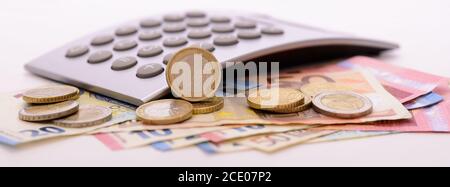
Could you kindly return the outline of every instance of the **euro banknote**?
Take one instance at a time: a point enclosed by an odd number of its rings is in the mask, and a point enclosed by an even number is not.
[[[413,100],[406,103],[404,103],[404,105],[408,110],[412,110],[422,108],[428,107],[436,104],[443,101],[444,99],[443,97],[436,93],[432,92],[430,93],[419,97]]]
[[[300,67],[288,70],[281,73],[281,77],[294,77],[303,73],[314,72],[335,72],[353,70],[363,70],[368,71],[376,77],[381,82],[385,89],[389,92],[401,102],[404,103],[429,93],[434,90],[438,86],[447,82],[447,78],[402,67],[391,65],[372,58],[359,56],[361,57],[356,57],[337,63],[334,62],[325,64],[315,65],[308,67]]]
[[[231,153],[236,152],[240,152],[244,151],[253,150],[254,149],[250,147],[239,143],[240,139],[236,139],[238,140],[232,140],[219,143],[209,142],[203,142],[196,145],[199,149],[208,154]]]
[[[277,151],[299,144],[312,140],[316,138],[332,134],[339,131],[327,130],[320,131],[302,130],[293,130],[295,131],[290,131],[279,133],[269,134],[258,136],[249,137],[242,140],[238,141],[238,143],[258,150],[266,152],[273,152]]]
[[[398,132],[384,131],[338,131],[338,132],[328,135],[319,137],[306,142],[303,144],[323,143],[327,142],[331,142],[347,140],[351,140],[365,138],[372,137],[389,135],[398,134]]]
[[[134,119],[136,118],[134,110],[123,105],[107,101],[105,97],[95,94],[89,92],[81,91],[78,101],[80,106],[89,104],[91,105],[104,106],[110,108],[113,113],[111,120],[103,124],[97,126],[85,128],[67,128],[54,125],[52,122],[48,122],[34,123],[22,121],[18,118],[18,112],[27,105],[22,100],[22,92],[0,94],[0,103],[2,103],[2,107],[0,113],[5,116],[3,119],[2,125],[0,125],[0,143],[15,146],[26,143],[52,138],[66,136],[77,135],[82,134],[102,128],[108,127],[115,124]]]
[[[207,127],[231,124],[262,124],[279,125],[302,124],[306,125],[311,124],[325,124],[329,125],[344,124],[356,124],[369,122],[408,119],[412,117],[410,113],[401,103],[385,90],[381,84],[369,73],[362,71],[355,71],[345,71],[329,73],[314,73],[314,72],[298,74],[291,78],[284,79],[282,80],[302,84],[312,84],[322,80],[313,79],[316,77],[321,77],[331,81],[336,84],[345,85],[352,91],[359,93],[368,97],[373,101],[373,113],[364,117],[353,119],[339,119],[325,116],[318,113],[311,109],[303,112],[288,114],[273,114],[256,111],[248,107],[245,96],[237,97],[225,97],[225,107],[221,110],[214,113],[194,116],[189,120],[178,124],[158,126],[145,125],[137,121],[114,126],[106,129],[102,129],[103,132],[113,132],[143,130],[152,130],[186,128]]]
[[[197,128],[189,129],[170,129],[154,130],[138,131],[122,132],[106,133],[102,133],[94,135],[99,141],[112,150],[116,151],[125,149],[138,147],[148,145],[156,142],[184,137],[189,136],[200,134],[211,131],[215,131],[227,129],[232,127],[226,127],[222,126],[220,127]]]
[[[316,127],[318,125],[293,125],[279,126],[257,125],[232,125],[228,126],[223,126],[202,128],[182,129],[174,129],[152,130],[141,131],[121,132],[97,134],[95,137],[112,150],[120,150],[154,144],[174,139],[182,138],[184,140],[176,141],[170,143],[164,142],[169,146],[175,143],[183,144],[185,146],[193,145],[197,143],[196,140],[220,142],[233,139],[260,134],[269,133],[281,132],[299,129],[306,129]],[[197,137],[197,136],[201,139],[184,139],[190,136]],[[176,146],[180,147],[182,146],[178,145]]]
[[[292,143],[287,142],[288,146],[318,143],[324,143],[329,142],[349,140],[380,136],[396,134],[399,132],[379,131],[333,131],[336,132],[327,135],[321,136],[311,139],[307,141],[298,141],[294,143],[295,139],[289,139]],[[242,138],[240,139],[226,141],[218,143],[211,142],[207,141],[195,144],[196,146],[204,152],[208,154],[213,154],[228,153],[244,151],[250,150],[254,150],[254,148],[245,145],[240,142],[247,138]],[[177,142],[173,148],[168,150],[176,149]],[[309,129],[306,131],[318,131],[313,129]],[[271,135],[280,134],[286,134],[284,133],[275,133]]]
[[[386,131],[409,132],[450,132],[450,89],[447,83],[445,83],[438,86],[434,91],[435,92],[443,97],[444,97],[444,101],[432,106],[420,109],[412,110],[413,118],[408,120],[392,121],[384,121],[361,125],[351,124],[346,125],[330,126],[321,127],[318,129],[327,130],[342,130],[365,131]]]

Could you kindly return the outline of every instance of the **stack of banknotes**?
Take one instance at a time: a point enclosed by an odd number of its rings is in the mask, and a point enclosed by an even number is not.
[[[110,149],[116,151],[143,147],[164,152],[191,147],[196,147],[208,154],[224,153],[255,150],[270,153],[294,146],[309,144],[411,132],[417,133],[450,132],[450,87],[448,78],[395,66],[367,57],[356,57],[340,62],[334,62],[306,67],[291,68],[287,71],[282,71],[278,78],[280,86],[299,89],[307,84],[326,85],[355,92],[371,99],[374,108],[370,115],[353,119],[344,119],[329,117],[316,112],[312,109],[297,113],[287,114],[276,114],[261,112],[248,108],[246,97],[224,97],[224,108],[214,113],[195,115],[190,119],[179,124],[161,125],[146,125],[136,120],[135,107],[103,96],[85,91],[80,91],[79,105],[87,104],[107,107],[112,110],[112,120],[100,125],[84,128],[65,128],[48,122],[34,123],[22,121],[17,118],[17,112],[23,107],[22,92],[0,94],[3,122],[0,126],[0,143],[19,148],[23,145],[52,138],[78,136],[92,136]],[[240,91],[245,92],[249,85],[245,85]]]

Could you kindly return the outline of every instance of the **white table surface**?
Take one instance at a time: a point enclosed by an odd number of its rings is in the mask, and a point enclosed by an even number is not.
[[[90,32],[131,19],[169,11],[192,9],[239,10],[265,13],[280,18],[334,30],[354,33],[358,35],[393,41],[402,45],[401,49],[380,57],[388,63],[409,67],[440,75],[450,77],[450,0],[422,0],[418,1],[400,0],[313,0],[281,0],[276,1],[260,0],[227,0],[222,2],[214,0],[165,0],[160,2],[152,0],[37,0],[1,0],[0,8],[0,92],[6,92],[28,88],[45,83],[43,79],[34,76],[24,70],[23,65],[30,60],[56,47]],[[207,155],[194,148],[162,153],[147,147],[117,152],[112,152],[92,137],[83,136],[46,141],[19,149],[13,149],[0,144],[0,166],[425,166],[450,166],[450,134],[400,134],[387,136],[348,141],[299,146],[277,153],[268,155],[254,151],[219,155]],[[1,118],[9,117],[0,114]]]

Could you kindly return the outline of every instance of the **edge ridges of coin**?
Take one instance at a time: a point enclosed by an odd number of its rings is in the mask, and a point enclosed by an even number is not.
[[[19,119],[25,121],[33,122],[40,121],[45,121],[66,117],[75,113],[79,110],[79,103],[75,101],[72,102],[74,102],[78,105],[77,106],[71,109],[64,112],[59,113],[55,114],[51,114],[39,116],[31,116],[25,115],[22,113],[25,109],[20,110],[19,113]]]
[[[112,119],[112,115],[111,113],[108,117],[100,120],[91,122],[75,123],[67,123],[56,121],[54,121],[54,124],[58,126],[69,128],[83,128],[90,127],[102,124],[107,122],[111,120]]]
[[[52,97],[44,98],[37,98],[29,97],[25,95],[22,96],[22,99],[26,102],[32,104],[49,104],[61,102],[71,100],[79,95],[79,89],[75,87],[70,86],[66,86],[66,87],[70,87],[77,91],[63,96]]]
[[[263,107],[262,105],[255,103],[254,103],[249,99],[247,97],[247,102],[250,107],[259,110],[277,110],[292,109],[302,105],[305,103],[305,95],[299,90],[297,90],[298,92],[302,94],[302,98],[298,101],[294,103],[283,105],[279,105],[271,108]],[[257,91],[256,89],[255,91]]]
[[[215,112],[221,110],[224,106],[224,101],[222,100],[221,102],[216,105],[210,107],[204,108],[195,108],[194,106],[193,113],[194,115],[203,114],[207,114]]]
[[[265,110],[267,111],[275,113],[285,114],[292,113],[302,112],[307,110],[311,108],[312,106],[312,98],[309,96],[305,96],[305,103],[301,105],[294,108],[289,109],[271,110]]]

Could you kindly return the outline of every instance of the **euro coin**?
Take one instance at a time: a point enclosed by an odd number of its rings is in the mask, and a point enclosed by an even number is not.
[[[191,118],[193,114],[193,105],[186,101],[182,100],[168,99],[160,100],[151,102],[143,105],[138,108],[136,112],[138,119],[147,124],[152,125],[162,125],[173,124],[177,123],[182,122]]]
[[[107,108],[108,107],[89,105],[85,105],[80,107],[78,112],[73,115],[67,117],[62,119],[54,120],[54,124],[60,126],[70,128],[81,128],[90,127],[102,124],[112,119],[112,113],[111,109]]]
[[[314,82],[302,86],[300,89],[300,91],[301,91],[305,94],[313,97],[322,92],[327,91],[351,91],[352,89],[351,87],[337,83],[325,82]]]
[[[207,100],[214,97],[221,83],[222,75],[222,69],[220,64],[214,55],[205,49],[194,47],[189,47],[181,50],[174,54],[170,59],[167,65],[166,72],[166,80],[174,96],[191,102],[198,102]]]
[[[329,116],[334,117],[340,118],[344,118],[348,119],[362,117],[372,113],[373,105],[370,99],[360,94],[354,92],[346,91],[329,91],[323,92],[314,97],[313,102],[313,107],[316,112]]]
[[[26,121],[35,122],[40,121],[44,121],[56,119],[68,116],[77,112],[79,108],[79,106],[78,102],[74,101],[66,101],[60,103],[45,105],[32,106],[24,108],[25,109],[20,110],[19,115],[19,119]]]
[[[266,89],[257,89],[250,91],[248,96],[247,101],[250,107],[255,109],[262,110],[278,110],[291,109],[303,104],[304,104],[304,97],[303,93],[296,89],[286,88],[270,88]]]
[[[224,99],[221,97],[215,97],[207,101],[199,102],[192,103],[193,107],[193,114],[206,114],[214,112],[221,110],[224,106]]]
[[[23,96],[23,100],[28,103],[35,104],[44,104],[55,103],[70,100],[73,98],[76,98],[79,93],[79,89],[71,86],[46,86],[48,87],[43,87],[29,90],[24,93]]]
[[[274,110],[267,110],[267,111],[275,113],[284,114],[296,113],[305,111],[311,108],[312,108],[312,98],[308,96],[306,96],[305,99],[304,104],[298,106],[293,108],[282,109]]]

